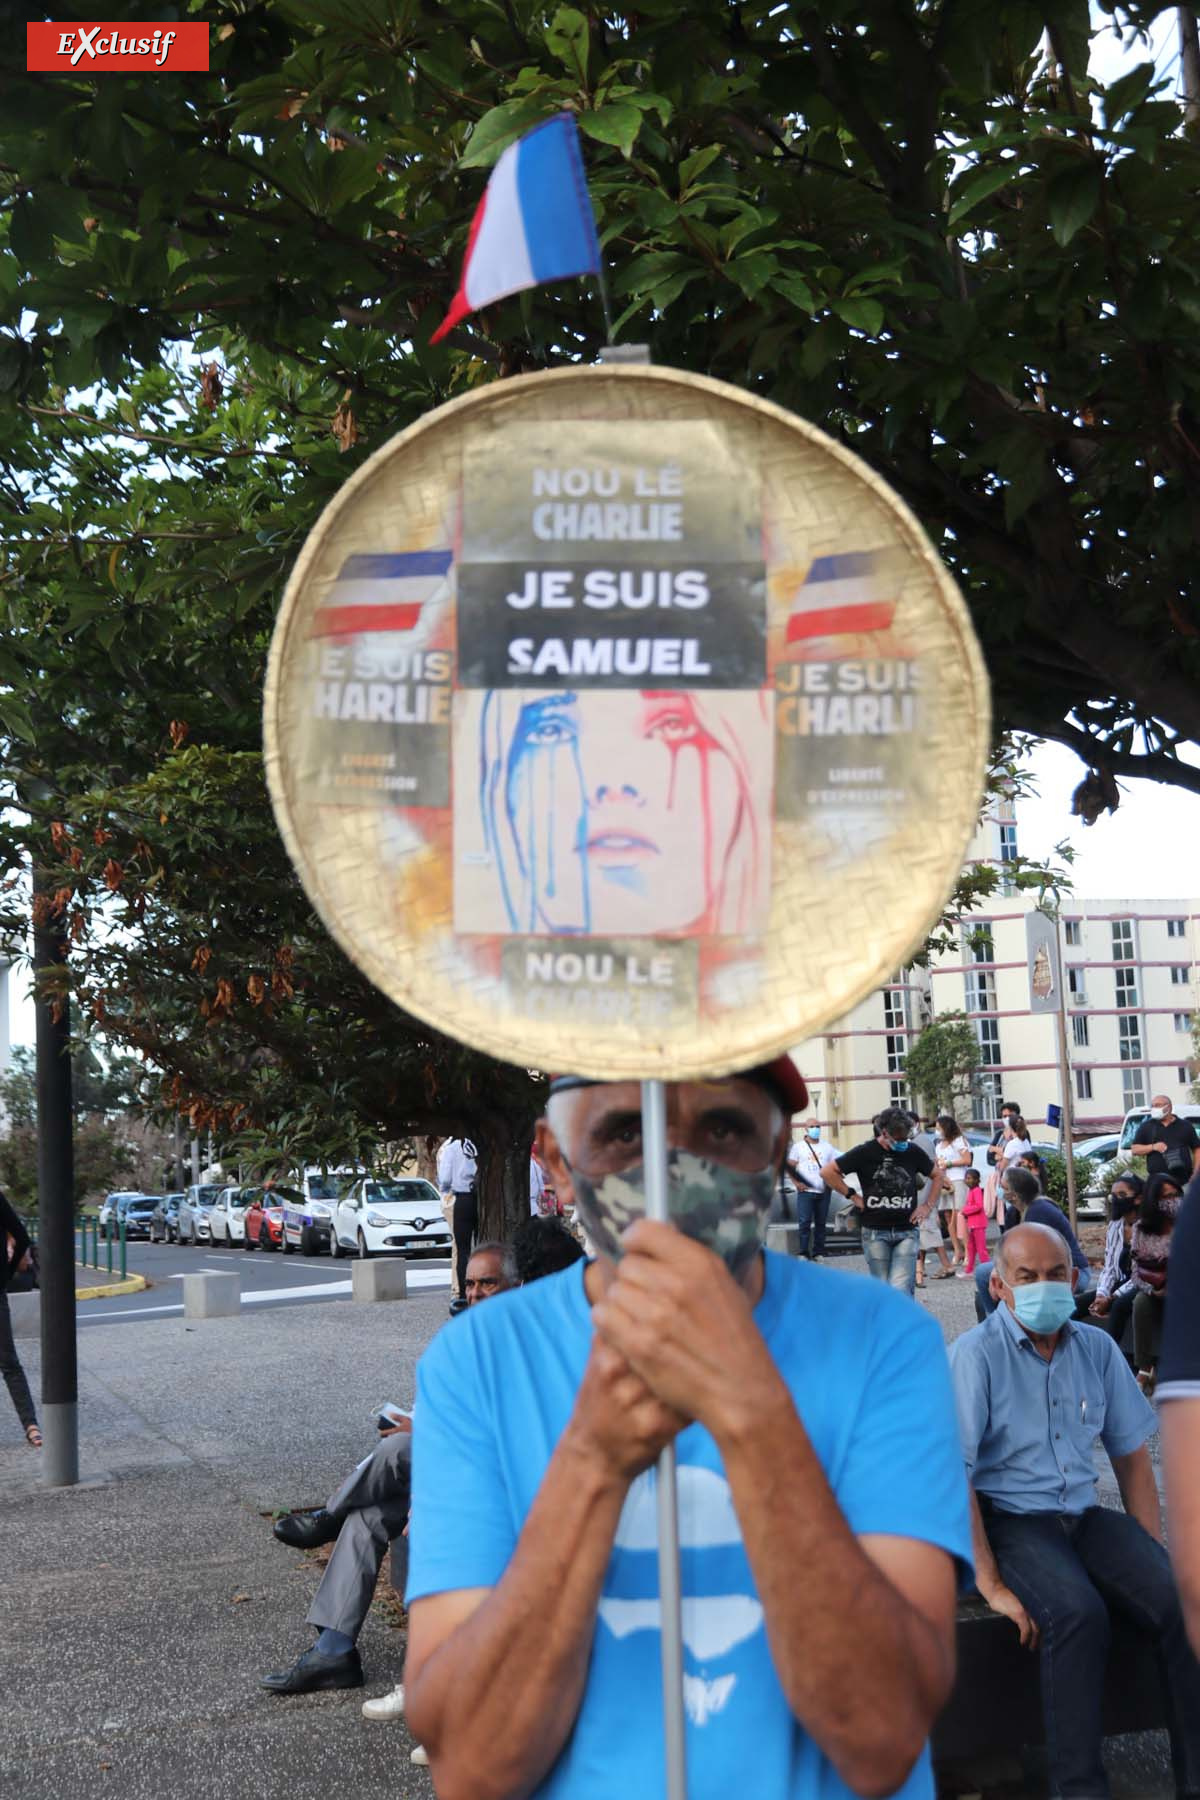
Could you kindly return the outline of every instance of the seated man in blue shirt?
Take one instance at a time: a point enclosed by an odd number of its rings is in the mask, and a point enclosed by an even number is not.
[[[1004,1198],[1023,1222],[1042,1224],[1057,1231],[1065,1239],[1077,1274],[1075,1289],[1076,1315],[1082,1317],[1086,1312],[1096,1286],[1096,1275],[1078,1241],[1066,1215],[1053,1201],[1046,1198],[1036,1176],[1028,1169],[1013,1167],[1005,1172],[1001,1185]],[[975,1307],[977,1320],[982,1321],[996,1309],[997,1301],[991,1282],[994,1263],[988,1260],[977,1265],[975,1272]]]
[[[1111,1336],[1073,1321],[1075,1272],[1064,1237],[1051,1227],[1024,1222],[1001,1239],[992,1279],[998,1310],[955,1342],[950,1352],[964,1458],[972,1487],[972,1518],[977,1586],[992,1609],[1012,1619],[1026,1648],[1040,1648],[1043,1709],[1054,1794],[1098,1800],[1110,1792],[1101,1757],[1101,1711],[1112,1608],[1135,1621],[1159,1658],[1168,1707],[1177,1794],[1200,1795],[1200,1668],[1187,1643],[1180,1605],[1161,1537],[1157,1489],[1146,1443],[1157,1422]],[[1098,1506],[1093,1449],[1098,1438],[1110,1458],[1126,1511]]]
[[[968,1555],[967,1499],[941,1338],[935,1322],[890,1289],[760,1248],[794,1113],[808,1104],[800,1075],[786,1058],[735,1077],[667,1087],[671,1225],[646,1221],[639,1085],[556,1078],[538,1140],[557,1193],[572,1200],[598,1257],[478,1309],[433,1341],[419,1365],[408,1598],[407,1712],[445,1800],[607,1800],[663,1793],[664,1763],[654,1460],[667,1442],[678,1450],[689,1800],[721,1800],[748,1790],[759,1800],[839,1800],[851,1794],[933,1796],[926,1737],[953,1684],[956,1568]]]

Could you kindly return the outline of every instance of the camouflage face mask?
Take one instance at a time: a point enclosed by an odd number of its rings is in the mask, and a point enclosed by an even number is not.
[[[718,1253],[734,1273],[739,1273],[762,1244],[778,1175],[772,1167],[750,1173],[737,1171],[719,1162],[680,1150],[668,1151],[668,1205],[671,1222],[685,1234]],[[645,1166],[639,1163],[620,1174],[609,1174],[595,1183],[571,1166],[571,1178],[579,1217],[596,1250],[616,1260],[622,1253],[620,1233],[645,1215]]]

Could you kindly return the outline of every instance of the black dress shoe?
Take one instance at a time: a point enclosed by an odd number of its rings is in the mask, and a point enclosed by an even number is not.
[[[321,1653],[314,1647],[300,1656],[290,1669],[265,1675],[260,1681],[261,1688],[280,1694],[297,1694],[324,1690],[357,1688],[364,1685],[364,1676],[359,1653],[356,1647],[343,1654],[327,1655]]]
[[[336,1517],[322,1508],[311,1511],[299,1511],[286,1514],[273,1524],[273,1533],[279,1541],[296,1548],[309,1549],[334,1541],[339,1534],[341,1523]]]

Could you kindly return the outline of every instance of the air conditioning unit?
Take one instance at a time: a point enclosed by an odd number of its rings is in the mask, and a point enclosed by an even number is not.
[[[1082,1008],[1088,1006],[1088,1001],[1086,992],[1082,990],[1074,990],[1068,996],[1068,1000],[1069,1004],[1077,1008]]]

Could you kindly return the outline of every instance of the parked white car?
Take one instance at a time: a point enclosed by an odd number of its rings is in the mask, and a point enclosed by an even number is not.
[[[222,1188],[209,1215],[210,1232],[213,1244],[245,1245],[245,1211],[258,1189],[237,1185]]]
[[[355,1182],[346,1195],[335,1204],[330,1249],[335,1258],[354,1252],[363,1258],[381,1252],[414,1255],[422,1252],[448,1256],[452,1246],[451,1231],[442,1210],[440,1195],[432,1184],[421,1178],[366,1178]]]

